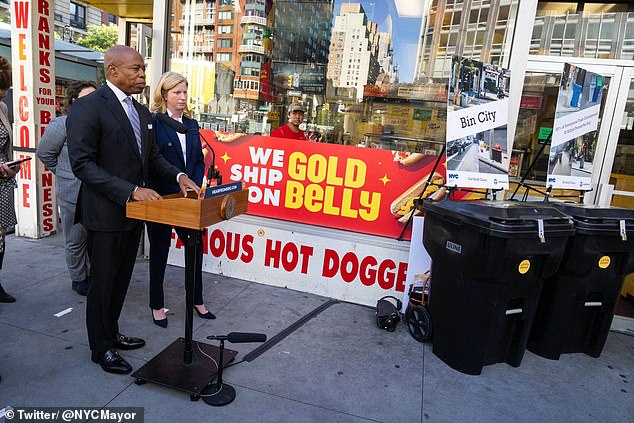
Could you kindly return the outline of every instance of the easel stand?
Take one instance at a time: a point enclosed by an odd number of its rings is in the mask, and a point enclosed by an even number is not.
[[[513,200],[518,191],[521,186],[526,188],[522,201],[526,201],[528,194],[528,190],[532,189],[540,193],[546,197],[547,194],[534,188],[524,182],[535,166],[539,158],[543,153],[546,146],[550,144],[552,136],[552,131],[548,137],[545,141],[541,146],[536,155],[518,184],[515,189],[509,200]]]
[[[202,200],[198,200],[195,195],[184,197],[180,194],[164,196],[162,200],[138,202],[129,202],[126,211],[127,217],[158,223],[182,227],[186,229],[187,235],[185,242],[185,286],[186,292],[185,337],[176,340],[151,360],[132,374],[138,384],[150,382],[187,392],[192,400],[198,400],[201,392],[214,378],[219,368],[232,360],[238,352],[226,349],[222,355],[217,347],[200,342],[192,341],[194,296],[193,292],[197,255],[197,240],[200,231],[204,228],[247,211],[248,190],[241,191]]]
[[[433,176],[437,169],[445,153],[446,149],[446,144],[443,144],[443,146],[434,165],[433,169],[432,169],[418,198],[419,199],[413,200],[416,202],[420,202],[425,192],[430,185],[435,185],[432,181]],[[405,233],[407,229],[410,225],[412,221],[414,215],[413,211],[409,213],[409,217],[400,234],[397,240],[402,241]]]
[[[443,184],[441,185],[432,183],[432,178],[438,167],[446,150],[446,145],[443,146],[433,167],[418,198],[414,200],[414,207],[422,207],[423,197],[425,192],[430,185],[435,185],[439,187],[444,187],[448,190],[445,199],[447,199],[452,195],[454,191],[459,190],[465,192],[471,192],[486,196],[484,197],[488,199],[490,194],[492,200],[497,200],[497,193],[504,190],[502,189],[488,189],[484,192],[472,190],[466,188],[452,187]],[[413,219],[414,213],[410,213],[409,217],[400,234],[397,240],[402,241],[406,230],[410,225]]]
[[[548,203],[551,198],[555,198],[552,193],[552,186],[548,186],[545,191],[543,191],[525,183],[526,180],[540,157],[543,153],[545,147],[551,144],[552,132],[551,132],[546,140],[542,143],[540,148],[523,176],[522,176],[509,200],[513,201],[521,186],[525,188],[520,201],[522,202],[526,202],[530,191],[534,191],[543,196],[544,198],[543,202]],[[577,195],[559,195],[555,197],[557,198],[574,198],[579,200],[577,201],[583,203],[586,190],[576,190],[580,193]]]

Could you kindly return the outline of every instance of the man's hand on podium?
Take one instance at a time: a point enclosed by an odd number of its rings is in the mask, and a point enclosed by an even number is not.
[[[132,193],[130,198],[134,201],[139,201],[160,200],[161,196],[155,191],[151,189],[147,188],[140,187],[136,187]]]
[[[190,191],[195,191],[197,195],[198,193],[199,195],[200,189],[185,173],[181,174],[178,180],[181,191],[186,198],[187,196],[187,192]]]

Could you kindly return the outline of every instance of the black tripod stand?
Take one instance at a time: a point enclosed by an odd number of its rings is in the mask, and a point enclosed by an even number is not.
[[[210,383],[201,393],[202,400],[209,405],[216,406],[223,406],[229,404],[235,399],[236,393],[235,389],[230,385],[223,382],[223,368],[224,342],[237,343],[265,342],[267,338],[265,334],[253,333],[248,333],[232,332],[227,335],[217,336],[213,335],[207,337],[207,339],[220,341],[219,350],[219,360],[217,364],[218,367],[216,384]]]
[[[514,191],[509,200],[514,200],[515,196],[518,192],[521,187],[525,187],[525,190],[522,201],[526,201],[528,194],[529,190],[533,190],[545,196],[545,201],[547,202],[551,190],[552,189],[548,188],[547,192],[543,192],[525,183],[526,180],[537,163],[545,148],[551,144],[552,136],[552,130],[545,141],[541,142],[541,146],[540,148],[534,157],[528,168],[517,185]]]

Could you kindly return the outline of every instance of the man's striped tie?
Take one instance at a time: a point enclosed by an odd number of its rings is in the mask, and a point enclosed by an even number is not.
[[[128,109],[128,116],[133,129],[140,155],[142,153],[142,144],[140,128],[140,122],[138,113],[134,106],[133,102],[131,97],[127,97],[124,101],[127,105]]]

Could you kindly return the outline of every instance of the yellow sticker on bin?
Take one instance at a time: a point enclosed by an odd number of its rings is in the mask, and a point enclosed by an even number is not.
[[[602,256],[599,260],[598,264],[599,268],[604,269],[605,269],[610,266],[611,260],[609,256]]]
[[[521,261],[518,267],[518,270],[520,274],[525,274],[529,271],[530,267],[530,261],[527,259]]]

